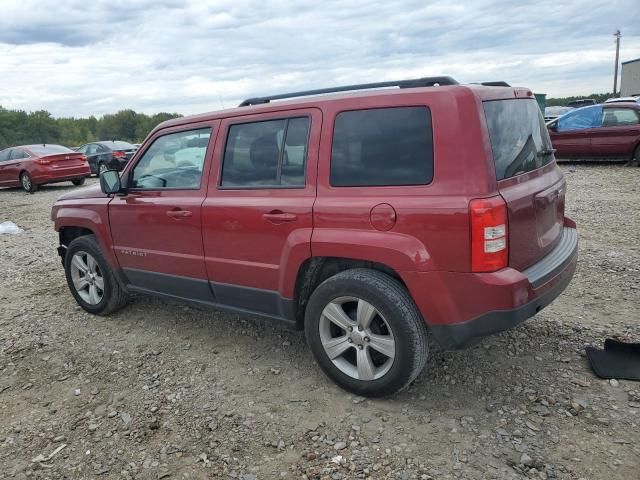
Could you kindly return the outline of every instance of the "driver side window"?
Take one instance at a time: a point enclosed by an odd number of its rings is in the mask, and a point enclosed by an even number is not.
[[[196,189],[200,188],[205,157],[207,148],[211,134],[211,128],[201,128],[203,129],[192,130],[168,134],[158,138],[151,144],[133,170],[130,188],[155,190],[160,189]]]

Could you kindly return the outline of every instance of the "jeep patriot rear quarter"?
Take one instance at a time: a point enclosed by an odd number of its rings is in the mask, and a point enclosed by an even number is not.
[[[373,397],[397,392],[414,380],[426,362],[429,335],[444,348],[461,348],[486,335],[505,330],[534,315],[562,292],[573,276],[577,259],[576,225],[564,216],[565,182],[556,162],[542,117],[530,90],[505,86],[459,85],[449,76],[342,88],[248,100],[235,109],[167,121],[155,128],[119,177],[116,171],[101,175],[101,189],[92,187],[60,197],[51,214],[60,237],[60,250],[71,294],[86,311],[106,315],[125,305],[129,292],[146,293],[201,305],[261,315],[305,330],[307,343],[323,371],[344,389]],[[381,86],[400,86],[395,89],[359,90]]]

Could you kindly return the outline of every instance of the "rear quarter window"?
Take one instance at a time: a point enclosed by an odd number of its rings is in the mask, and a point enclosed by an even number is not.
[[[497,180],[513,177],[539,168],[551,162],[554,158],[552,151],[551,143],[542,114],[535,100],[531,99],[509,99],[487,101],[483,102],[484,111],[491,144]]]
[[[428,185],[433,179],[433,148],[432,127],[430,110],[425,107],[396,107],[340,112],[335,121],[331,160],[330,184],[334,187]]]

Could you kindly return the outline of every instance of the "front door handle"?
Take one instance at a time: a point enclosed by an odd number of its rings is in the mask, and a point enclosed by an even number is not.
[[[278,224],[279,223],[297,221],[297,215],[290,213],[286,213],[279,210],[275,210],[268,213],[263,214],[262,217],[266,220],[272,223]]]
[[[185,210],[179,209],[173,209],[175,210],[170,210],[165,213],[171,218],[178,219],[191,217],[192,215],[192,211]]]

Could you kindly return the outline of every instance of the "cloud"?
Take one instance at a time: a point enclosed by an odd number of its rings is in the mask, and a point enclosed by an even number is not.
[[[434,75],[449,74],[461,81],[503,80],[552,95],[586,94],[611,89],[614,49],[612,32],[622,29],[622,60],[640,57],[637,0],[617,0],[594,4],[589,0],[541,1],[527,6],[504,0],[484,0],[454,4],[448,1],[427,2],[423,0],[377,1],[277,1],[232,0],[198,1],[163,0],[99,1],[59,0],[52,7],[50,1],[4,0],[0,20],[0,105],[10,108],[47,109],[57,116],[99,115],[127,107],[146,112],[173,111],[188,114],[233,106],[245,97],[335,85]]]

